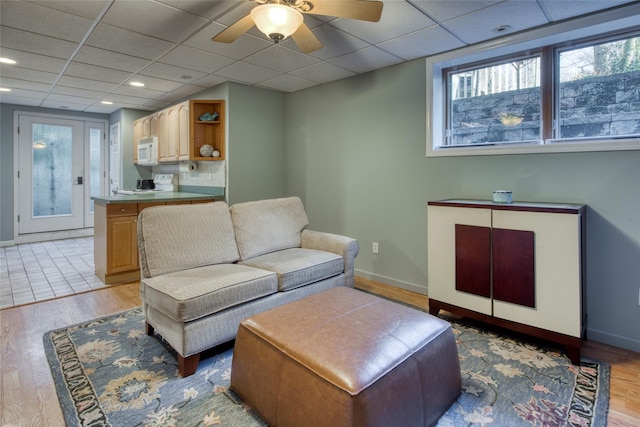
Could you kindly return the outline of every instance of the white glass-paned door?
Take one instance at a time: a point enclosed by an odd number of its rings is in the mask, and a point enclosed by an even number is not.
[[[19,127],[18,142],[19,167],[17,204],[18,208],[18,234],[68,230],[93,227],[93,203],[89,197],[101,194],[105,182],[104,139],[106,123],[21,114],[18,118]]]

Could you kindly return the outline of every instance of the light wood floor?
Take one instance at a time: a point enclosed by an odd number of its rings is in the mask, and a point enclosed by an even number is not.
[[[42,336],[47,331],[115,313],[140,306],[139,285],[134,283],[39,303],[7,309],[0,311],[0,365],[1,369],[0,386],[0,426],[60,426],[64,424],[55,389],[44,352]],[[640,354],[587,340],[582,349],[584,356],[609,362],[611,366],[611,394],[608,426],[640,427]],[[429,305],[426,296],[356,277],[356,287],[424,308]]]

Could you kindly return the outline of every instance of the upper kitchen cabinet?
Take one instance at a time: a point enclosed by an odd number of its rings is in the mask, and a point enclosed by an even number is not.
[[[158,136],[158,162],[175,162],[181,160],[225,160],[225,131],[224,126],[225,102],[221,100],[190,100],[170,107],[153,114],[134,121],[133,126],[134,154],[134,162],[137,163],[137,144],[140,139],[152,136]],[[205,149],[201,150],[204,145],[212,146],[210,150]]]
[[[190,100],[190,122],[191,126],[190,133],[190,159],[199,161],[206,160],[225,160],[225,100]],[[204,145],[209,145],[211,150],[201,149]]]

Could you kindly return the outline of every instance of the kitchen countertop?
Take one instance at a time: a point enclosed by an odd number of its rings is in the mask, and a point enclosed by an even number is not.
[[[156,191],[150,191],[134,192],[131,194],[112,194],[101,196],[92,196],[91,199],[100,204],[121,204],[134,203],[157,202],[163,202],[185,200],[205,200],[207,199],[224,200],[224,189],[221,189],[220,194],[208,194],[188,192]]]

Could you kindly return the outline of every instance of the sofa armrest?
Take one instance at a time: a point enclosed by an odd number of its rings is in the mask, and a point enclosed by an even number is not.
[[[344,260],[344,273],[346,277],[346,286],[354,287],[354,277],[355,259],[359,252],[359,244],[355,239],[340,235],[304,229],[301,234],[301,247],[307,249],[311,249],[331,252],[342,256]]]

